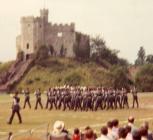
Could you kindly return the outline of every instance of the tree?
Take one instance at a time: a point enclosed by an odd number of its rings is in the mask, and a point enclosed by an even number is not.
[[[81,84],[81,81],[83,81],[83,77],[78,73],[76,72],[72,72],[74,73],[70,73],[64,80],[64,83],[67,85],[77,86]]]
[[[140,67],[140,69],[138,73],[136,74],[135,83],[137,87],[140,91],[147,92],[152,92],[153,90],[153,84],[152,86],[153,82],[153,65],[151,64],[145,64],[144,66]]]
[[[106,49],[105,41],[99,36],[95,36],[97,37],[91,39],[91,47],[90,45],[91,49],[91,57],[93,55],[99,57],[100,56],[102,51]]]
[[[135,60],[135,65],[141,65],[145,64],[145,60],[146,56],[145,55],[145,51],[143,47],[144,46],[141,46],[138,52],[136,62]]]
[[[113,66],[110,70],[109,79],[113,88],[121,88],[123,87],[128,89],[132,83],[133,82],[129,79],[128,75],[128,71],[127,67],[117,66]]]
[[[147,55],[146,60],[147,63],[153,64],[153,55],[149,54],[151,55]]]
[[[73,50],[77,59],[82,60],[86,60],[84,61],[88,60],[89,56],[90,58],[90,50],[89,37],[80,33],[77,32],[76,35],[76,41],[73,47]]]
[[[101,38],[99,37],[101,36],[98,36],[92,39],[91,48],[91,59],[103,65],[105,64],[103,63],[107,61],[109,64],[114,65],[114,64],[127,66],[128,64],[129,63],[125,60],[118,57],[118,55],[119,51],[117,50],[112,50],[107,47],[104,40]]]

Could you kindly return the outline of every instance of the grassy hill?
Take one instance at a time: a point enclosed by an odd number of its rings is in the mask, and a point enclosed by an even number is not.
[[[18,89],[28,87],[33,90],[37,88],[45,89],[51,87],[49,86],[54,86],[67,84],[80,85],[108,85],[109,81],[108,82],[107,77],[108,71],[99,65],[93,62],[83,63],[81,63],[75,60],[63,58],[51,58],[41,62],[39,62],[31,68],[31,69],[26,75],[20,82],[17,86]]]

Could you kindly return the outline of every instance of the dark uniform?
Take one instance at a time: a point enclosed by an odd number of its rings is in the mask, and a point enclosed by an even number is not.
[[[19,121],[19,123],[22,123],[22,119],[20,113],[20,104],[19,106],[20,98],[18,97],[18,93],[17,91],[13,97],[12,111],[12,113],[8,122],[8,124],[12,124],[12,123],[15,113],[17,114]]]
[[[46,93],[47,99],[45,108],[48,109],[48,106],[50,102],[50,98],[51,94],[50,96],[51,92],[51,89],[49,87],[49,89]]]
[[[35,93],[36,98],[35,111],[37,109],[38,105],[39,104],[42,110],[43,108],[43,106],[41,102],[41,93],[39,88]]]
[[[135,87],[132,91],[133,97],[133,109],[136,102],[137,105],[137,109],[139,106],[138,100],[137,91]]]
[[[128,109],[129,108],[128,97],[126,89],[123,89],[122,92],[122,106],[124,109],[125,105]]]
[[[27,87],[26,91],[24,91],[25,98],[24,103],[24,104],[23,108],[27,107],[26,106],[27,103],[30,109],[31,108],[30,99],[30,92],[28,88]]]

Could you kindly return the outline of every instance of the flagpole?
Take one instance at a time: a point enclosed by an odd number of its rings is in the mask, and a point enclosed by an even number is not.
[[[46,7],[46,0],[44,0],[44,10]]]

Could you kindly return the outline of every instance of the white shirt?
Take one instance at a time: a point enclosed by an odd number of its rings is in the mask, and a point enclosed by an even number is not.
[[[110,140],[107,136],[103,135],[100,136],[100,137],[95,140]]]

